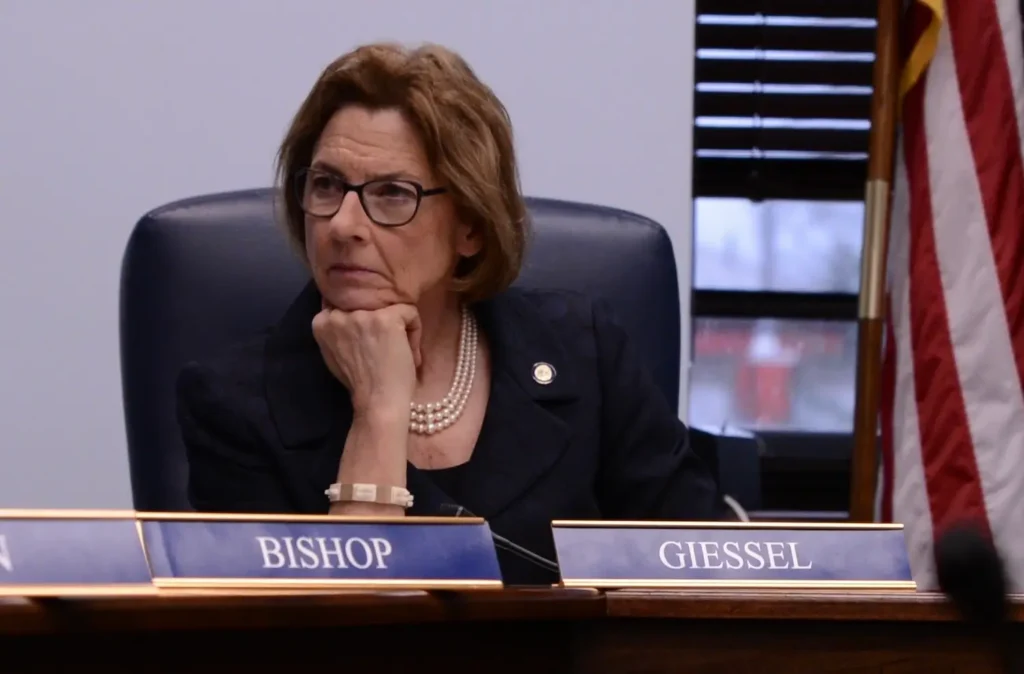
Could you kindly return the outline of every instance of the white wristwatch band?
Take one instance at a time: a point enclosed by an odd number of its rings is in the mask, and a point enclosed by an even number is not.
[[[331,503],[344,502],[357,502],[399,506],[407,509],[413,506],[413,496],[408,490],[402,487],[359,483],[353,484],[344,484],[336,483],[330,485],[324,492]]]

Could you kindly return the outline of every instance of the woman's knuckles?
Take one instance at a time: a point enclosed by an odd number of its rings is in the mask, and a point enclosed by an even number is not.
[[[383,309],[372,311],[363,310],[347,312],[337,310],[325,311],[314,317],[312,326],[314,335],[318,342],[364,342],[402,335],[404,340],[408,324],[416,319],[415,309],[397,304]]]

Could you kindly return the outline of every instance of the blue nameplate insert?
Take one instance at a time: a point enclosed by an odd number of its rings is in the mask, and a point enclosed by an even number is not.
[[[390,518],[374,519],[321,516],[302,516],[139,513],[155,585],[160,588],[323,589],[341,587],[407,589],[502,588],[501,574],[489,527],[483,520],[464,518]]]
[[[916,590],[910,571],[902,525],[813,524],[796,523],[711,523],[554,521],[552,527],[563,585],[570,587],[626,588],[631,587],[694,587],[842,589]]]
[[[66,511],[0,510],[0,596],[23,596],[28,597],[88,595],[92,596],[150,594],[155,592],[134,513],[103,511]]]

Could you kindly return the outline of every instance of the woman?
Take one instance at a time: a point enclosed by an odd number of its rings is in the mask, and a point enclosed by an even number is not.
[[[604,305],[569,293],[509,290],[522,262],[527,230],[525,204],[520,194],[510,121],[501,103],[459,56],[435,45],[409,51],[388,44],[359,48],[327,66],[298,112],[279,152],[279,176],[288,235],[307,261],[312,281],[269,334],[235,348],[217,360],[186,366],[178,382],[180,419],[190,464],[190,498],[196,510],[386,516],[471,513],[488,519],[494,532],[548,559],[554,558],[551,519],[706,519],[716,516],[716,486],[688,446],[687,432],[643,369]],[[499,549],[505,583],[549,583],[556,579],[542,565]]]

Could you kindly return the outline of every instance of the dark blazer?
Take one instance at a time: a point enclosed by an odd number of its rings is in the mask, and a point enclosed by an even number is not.
[[[493,370],[490,397],[481,433],[464,477],[461,505],[489,521],[493,531],[548,559],[555,559],[549,522],[554,519],[661,519],[696,520],[717,518],[719,497],[709,472],[689,447],[687,431],[630,349],[623,329],[614,322],[605,304],[572,293],[511,290],[475,306],[478,323],[490,342]],[[325,513],[330,506],[323,492],[334,481],[352,414],[348,393],[325,368],[310,323],[321,306],[320,295],[311,283],[268,334],[236,347],[214,361],[186,366],[178,381],[179,417],[189,462],[189,496],[195,510],[213,512]],[[410,515],[452,514],[453,501],[423,472],[409,464],[406,484],[416,499]],[[558,580],[542,568],[499,550],[499,559],[506,584],[552,583]],[[551,363],[557,374],[549,384],[538,384],[531,375],[537,362]]]

